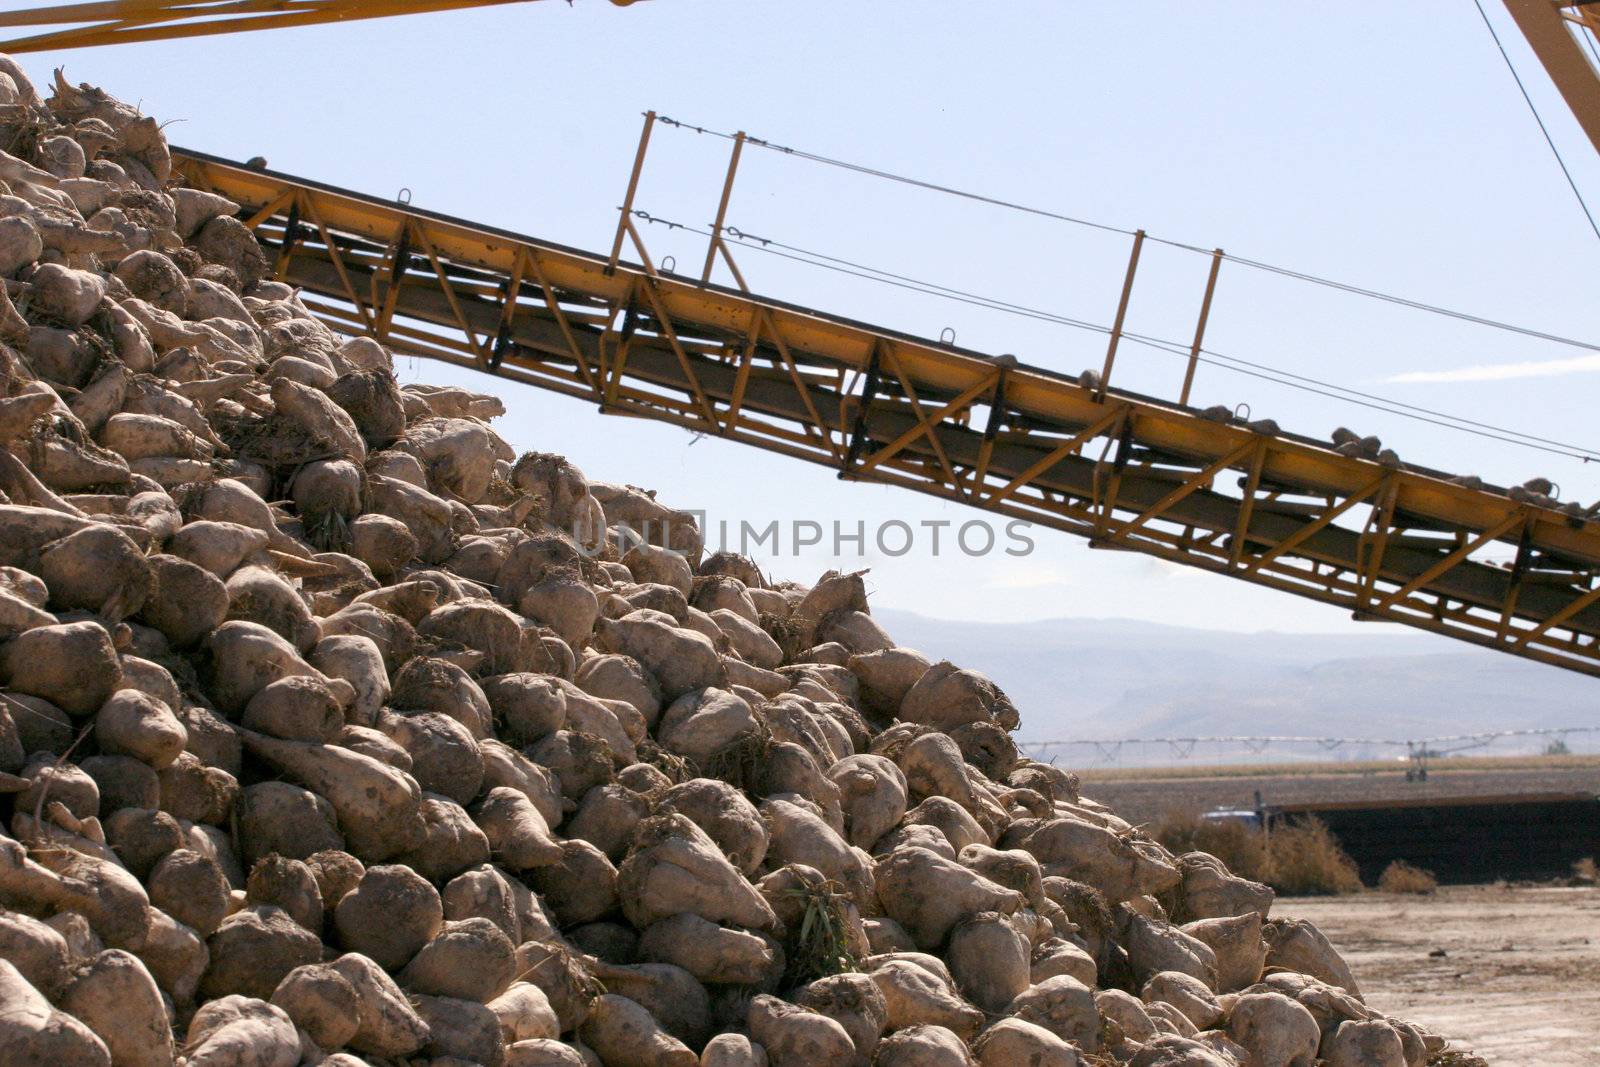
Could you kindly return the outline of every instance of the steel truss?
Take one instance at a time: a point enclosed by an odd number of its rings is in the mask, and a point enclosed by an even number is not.
[[[703,278],[664,272],[648,255],[630,210],[650,129],[647,122],[612,254],[606,257],[192,152],[178,152],[178,166],[193,186],[222,193],[242,205],[241,218],[273,255],[275,276],[302,288],[305,304],[338,330],[373,336],[399,352],[425,356],[592,402],[604,413],[653,419],[830,467],[842,478],[901,486],[1084,537],[1095,548],[1130,550],[1343,607],[1361,619],[1388,620],[1585,673],[1600,675],[1600,523],[1515,501],[1493,487],[1474,489],[1417,466],[1386,467],[1300,436],[1257,433],[1235,421],[1211,421],[1192,408],[959,348],[809,310],[748,292],[716,222]],[[705,281],[720,255],[739,284],[730,288]],[[1496,546],[1515,550],[1508,564],[1483,559]],[[639,262],[620,258],[630,241]]]

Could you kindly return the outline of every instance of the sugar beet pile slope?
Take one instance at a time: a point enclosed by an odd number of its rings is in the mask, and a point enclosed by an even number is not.
[[[58,82],[48,101],[10,61],[0,62],[0,275],[0,429],[0,678],[0,1042],[8,1067],[424,1064],[499,1067],[846,1067],[1071,1067],[1076,1064],[1418,1067],[1444,1043],[1366,1007],[1345,965],[1312,926],[1267,918],[1273,895],[1202,854],[1173,856],[1088,799],[1068,772],[1021,758],[1009,737],[1018,713],[985,678],[896,646],[868,614],[860,576],[828,573],[812,588],[768,580],[745,558],[703,553],[693,526],[636,488],[589,481],[557,454],[516,455],[487,424],[499,401],[455,389],[397,386],[384,348],[335,336],[267,275],[267,260],[225,199],[178,186],[157,124],[96,90]]]

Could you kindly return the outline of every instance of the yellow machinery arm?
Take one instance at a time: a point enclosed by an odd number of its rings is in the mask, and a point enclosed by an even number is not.
[[[19,10],[0,10],[0,27],[64,27],[0,42],[0,52],[20,53],[221,34],[527,2],[523,0],[98,0],[91,2],[42,6]],[[622,7],[635,0],[611,0]]]
[[[241,218],[270,252],[276,277],[302,288],[306,304],[338,330],[371,335],[398,351],[434,358],[596,403],[603,413],[651,418],[827,466],[844,478],[898,485],[1083,536],[1094,547],[1132,550],[1347,608],[1359,618],[1393,621],[1600,676],[1600,523],[1448,481],[1445,474],[1412,466],[1390,467],[1333,452],[1326,443],[1207,419],[1190,407],[1064,377],[1044,370],[752,295],[720,242],[740,287],[720,286],[655,268],[627,212],[617,238],[632,237],[639,264],[567,247],[193,152],[175,153],[186,180],[242,204]],[[1514,562],[1501,566],[1481,558],[1496,543],[1514,547]]]
[[[1596,150],[1600,153],[1600,74],[1586,53],[1581,37],[1600,38],[1600,0],[1503,0],[1506,7]]]

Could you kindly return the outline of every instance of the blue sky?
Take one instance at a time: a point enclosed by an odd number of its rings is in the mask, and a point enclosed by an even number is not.
[[[385,196],[408,186],[416,204],[587,248],[607,247],[644,110],[838,157],[1600,343],[1600,243],[1588,229],[1470,0],[1305,6],[1246,3],[1093,5],[1053,0],[984,4],[652,0],[632,6],[546,3],[262,34],[23,57],[41,84],[57,63],[162,118],[174,142]],[[1220,279],[1207,347],[1459,415],[1600,449],[1592,415],[1600,354],[1399,309],[1227,265]],[[980,206],[754,150],[747,152],[728,221],[750,233],[1096,323],[1110,322],[1127,256],[1127,238]],[[1226,629],[1353,630],[1334,609],[1039,531],[1029,557],[911,554],[842,561],[871,568],[878,602],[935,616],[994,620],[1113,615]],[[962,522],[978,513],[894,489],[839,483],[828,471],[660,426],[598,416],[585,404],[427,363],[406,376],[501,391],[512,414],[498,427],[517,447],[565,452],[593,477],[655,487],[666,501],[736,520]],[[1103,337],[947,302],[743,250],[739,261],[755,290],[929,336],[952,327],[960,344],[1072,372],[1102,361]],[[1600,496],[1599,469],[1202,367],[1193,399],[1234,404],[1319,436],[1341,424],[1381,436],[1405,458],[1509,482],[1544,473],[1585,504]],[[653,214],[703,227],[713,215],[727,143],[659,129],[637,205]],[[1205,280],[1204,257],[1148,245],[1129,314],[1129,330],[1187,341]],[[1583,190],[1600,207],[1600,163],[1498,4],[1487,5]],[[1171,355],[1124,346],[1116,381],[1174,396],[1183,365]],[[652,254],[698,267],[702,239],[648,226]],[[825,550],[764,562],[777,574],[808,580],[837,561]]]

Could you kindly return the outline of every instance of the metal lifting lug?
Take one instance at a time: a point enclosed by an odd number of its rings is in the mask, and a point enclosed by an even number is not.
[[[509,324],[503,322],[499,329],[493,345],[492,354],[488,365],[491,370],[498,370],[507,354],[517,347],[512,337]]]
[[[299,242],[302,232],[299,203],[295,200],[291,202],[287,215],[284,232],[280,247],[283,252],[288,252]]]
[[[409,229],[404,229],[401,234],[397,244],[391,268],[389,281],[391,286],[398,286],[405,274],[410,271],[412,264],[412,256]]]
[[[1125,469],[1131,457],[1133,440],[1132,418],[1124,420],[1122,429],[1117,440],[1117,450],[1113,460],[1113,471],[1119,474]]]
[[[850,442],[842,466],[841,477],[845,477],[860,459],[867,444],[867,420],[868,412],[879,386],[880,372],[878,344],[873,344],[862,391],[852,429]]]
[[[1004,363],[1000,365],[986,425],[983,434],[983,441],[994,442],[1003,419],[1008,375],[1015,361],[1009,364]]]

